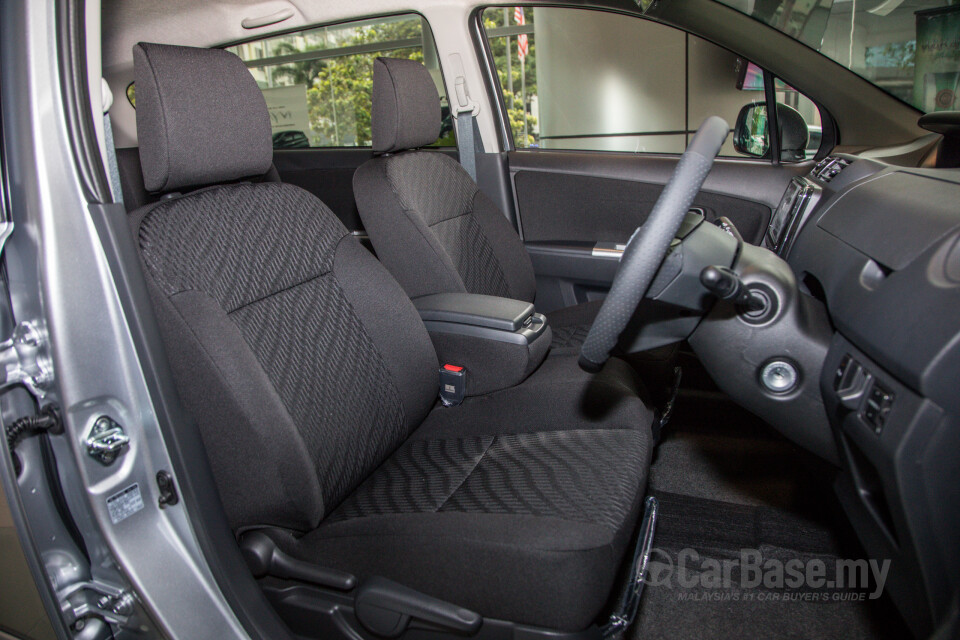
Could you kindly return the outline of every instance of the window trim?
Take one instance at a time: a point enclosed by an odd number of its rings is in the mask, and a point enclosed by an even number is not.
[[[493,107],[495,122],[499,140],[499,148],[505,152],[511,152],[516,150],[508,120],[506,106],[489,43],[482,22],[482,14],[490,5],[474,7],[470,15],[470,29],[474,42],[474,50],[477,60],[480,65],[489,104]]]
[[[782,163],[779,135],[774,134],[779,131],[775,78],[772,72],[761,66],[763,76],[765,103],[767,115],[767,132],[769,143],[770,162],[774,166],[778,166]]]

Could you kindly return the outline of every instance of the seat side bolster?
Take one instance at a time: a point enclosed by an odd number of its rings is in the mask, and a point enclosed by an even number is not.
[[[500,265],[509,288],[511,296],[517,299],[533,302],[536,294],[536,282],[532,262],[517,232],[499,209],[482,191],[478,190],[474,199],[472,214],[479,225]]]
[[[148,285],[178,391],[187,409],[198,424],[231,528],[236,529],[252,525],[273,525],[304,531],[315,527],[324,513],[324,504],[316,468],[293,421],[256,358],[243,339],[238,328],[210,297],[200,292],[188,291],[167,299],[147,277]]]
[[[393,280],[385,268],[351,235],[340,240],[334,259],[334,276],[363,326],[358,329],[366,332],[376,347],[392,380],[398,391],[403,405],[406,429],[409,433],[423,421],[436,399],[438,392],[437,372],[438,364],[435,351],[418,313],[408,297]]]
[[[374,158],[360,167],[354,175],[353,184],[358,208],[362,221],[380,260],[411,298],[437,293],[452,292],[466,292],[466,288],[450,258],[417,212],[405,211],[386,174],[386,163],[390,158]]]

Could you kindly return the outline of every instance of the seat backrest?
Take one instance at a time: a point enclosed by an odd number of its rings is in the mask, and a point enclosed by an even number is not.
[[[443,154],[418,149],[437,141],[441,123],[439,94],[429,72],[421,63],[410,60],[379,58],[374,63],[372,129],[373,149],[378,156],[360,167],[354,177],[354,189],[359,213],[379,258],[412,297],[445,292],[478,293],[534,301],[535,281],[531,261],[516,231],[495,204],[481,192],[460,164]]]
[[[229,52],[141,43],[133,47],[138,97],[137,126],[145,183],[154,190],[181,190],[215,182],[226,182],[164,199],[131,213],[131,223],[177,386],[186,407],[198,423],[231,525],[236,529],[264,525],[310,530],[400,445],[431,408],[437,396],[436,355],[418,314],[399,286],[318,198],[293,185],[236,181],[265,173],[271,162],[271,126],[264,98],[241,60]]]

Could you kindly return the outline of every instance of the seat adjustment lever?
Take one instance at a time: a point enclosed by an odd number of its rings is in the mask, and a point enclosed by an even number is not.
[[[352,574],[319,566],[293,558],[279,549],[271,538],[261,531],[253,531],[244,535],[240,543],[241,552],[254,576],[258,578],[268,576],[292,579],[342,591],[350,591],[356,586],[357,580]]]
[[[365,580],[358,590],[355,599],[355,614],[360,623],[371,632],[383,637],[397,637],[405,631],[412,619],[428,623],[450,631],[471,635],[478,631],[482,623],[482,618],[479,614],[450,603],[434,598],[379,576],[374,576]]]

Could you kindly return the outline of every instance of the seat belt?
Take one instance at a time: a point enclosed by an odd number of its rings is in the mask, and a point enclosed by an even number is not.
[[[119,204],[123,204],[123,198],[117,157],[109,111],[113,103],[113,94],[106,80],[101,78],[101,89],[103,109],[103,129],[107,164],[108,180],[113,201]]]
[[[454,53],[449,56],[450,65],[455,75],[454,83],[456,104],[451,104],[456,122],[458,149],[460,163],[475,183],[477,179],[476,168],[476,154],[484,152],[475,116],[479,113],[479,103],[471,100],[464,75],[462,60],[459,54]]]

